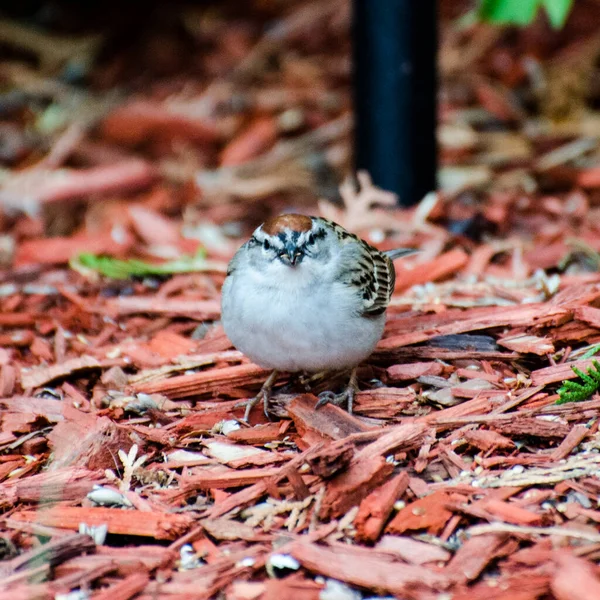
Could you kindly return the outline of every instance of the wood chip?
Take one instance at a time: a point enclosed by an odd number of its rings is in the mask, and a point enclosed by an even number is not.
[[[193,519],[187,515],[169,514],[168,513],[114,509],[110,508],[91,508],[59,506],[38,511],[26,510],[18,511],[11,516],[16,521],[33,522],[50,527],[78,530],[81,522],[91,526],[107,525],[109,533],[148,537],[163,540],[172,540],[183,534],[193,523]]]

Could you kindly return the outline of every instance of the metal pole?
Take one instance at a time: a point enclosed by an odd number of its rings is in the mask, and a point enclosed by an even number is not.
[[[370,173],[375,184],[398,194],[402,205],[408,206],[417,202],[428,192],[436,188],[437,147],[436,142],[436,97],[437,9],[435,0],[354,0],[353,31],[354,56],[355,134],[355,161],[357,169],[365,169]]]

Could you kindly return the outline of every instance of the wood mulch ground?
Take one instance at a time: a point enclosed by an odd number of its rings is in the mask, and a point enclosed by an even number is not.
[[[577,403],[556,404],[560,383],[591,366],[600,334],[600,138],[597,29],[599,4],[581,0],[563,32],[552,32],[542,21],[520,33],[457,21],[457,3],[442,1],[441,190],[411,209],[397,210],[394,197],[374,187],[365,173],[336,189],[350,162],[349,5],[341,1],[256,2],[241,16],[227,4],[152,14],[132,43],[123,49],[106,31],[77,37],[57,32],[18,38],[0,66],[7,92],[0,102],[0,207],[0,599],[328,600],[385,597],[414,600],[593,600],[600,598],[600,474],[599,394]],[[308,386],[282,374],[267,419],[257,407],[246,425],[237,403],[254,395],[268,374],[231,347],[219,323],[221,286],[227,263],[239,245],[265,217],[283,209],[322,214],[357,232],[379,247],[414,246],[421,252],[397,263],[397,283],[383,339],[361,372],[354,415],[332,405],[315,412],[316,394],[344,383],[335,375]],[[117,278],[103,276],[78,257],[82,252],[154,263],[179,260],[180,273]],[[75,47],[92,61],[86,85],[73,85],[61,75]],[[6,44],[17,23],[0,19],[0,42]],[[591,85],[568,88],[572,71]],[[542,83],[556,104],[539,93]]]

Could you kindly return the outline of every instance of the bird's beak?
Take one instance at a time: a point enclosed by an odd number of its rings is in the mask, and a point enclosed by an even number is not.
[[[279,253],[280,260],[285,264],[289,266],[294,266],[302,261],[303,254],[295,245],[289,244]]]

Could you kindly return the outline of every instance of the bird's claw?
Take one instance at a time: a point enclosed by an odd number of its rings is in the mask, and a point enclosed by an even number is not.
[[[262,400],[264,409],[264,413],[268,420],[271,420],[268,410],[268,403],[272,392],[272,388],[277,376],[277,371],[273,371],[264,384],[261,389],[255,397],[251,399],[236,405],[236,408],[240,407],[245,407],[245,411],[243,419],[244,422],[248,423],[251,409]]]
[[[318,409],[330,403],[336,404],[335,399],[336,401],[336,396],[333,392],[329,391],[325,391],[320,393],[318,397],[319,399],[314,409]]]
[[[245,408],[244,416],[242,420],[247,423],[249,422],[249,418],[252,408],[258,404],[262,400],[264,407],[264,412],[268,419],[270,420],[267,407],[268,407],[268,403],[269,395],[262,390],[254,397],[248,400],[235,405],[236,408]]]
[[[337,406],[348,405],[348,413],[352,415],[353,402],[355,393],[355,389],[350,386],[337,395],[330,391],[326,391],[319,394],[318,398],[319,398],[315,408],[318,409],[328,404],[333,404]]]

